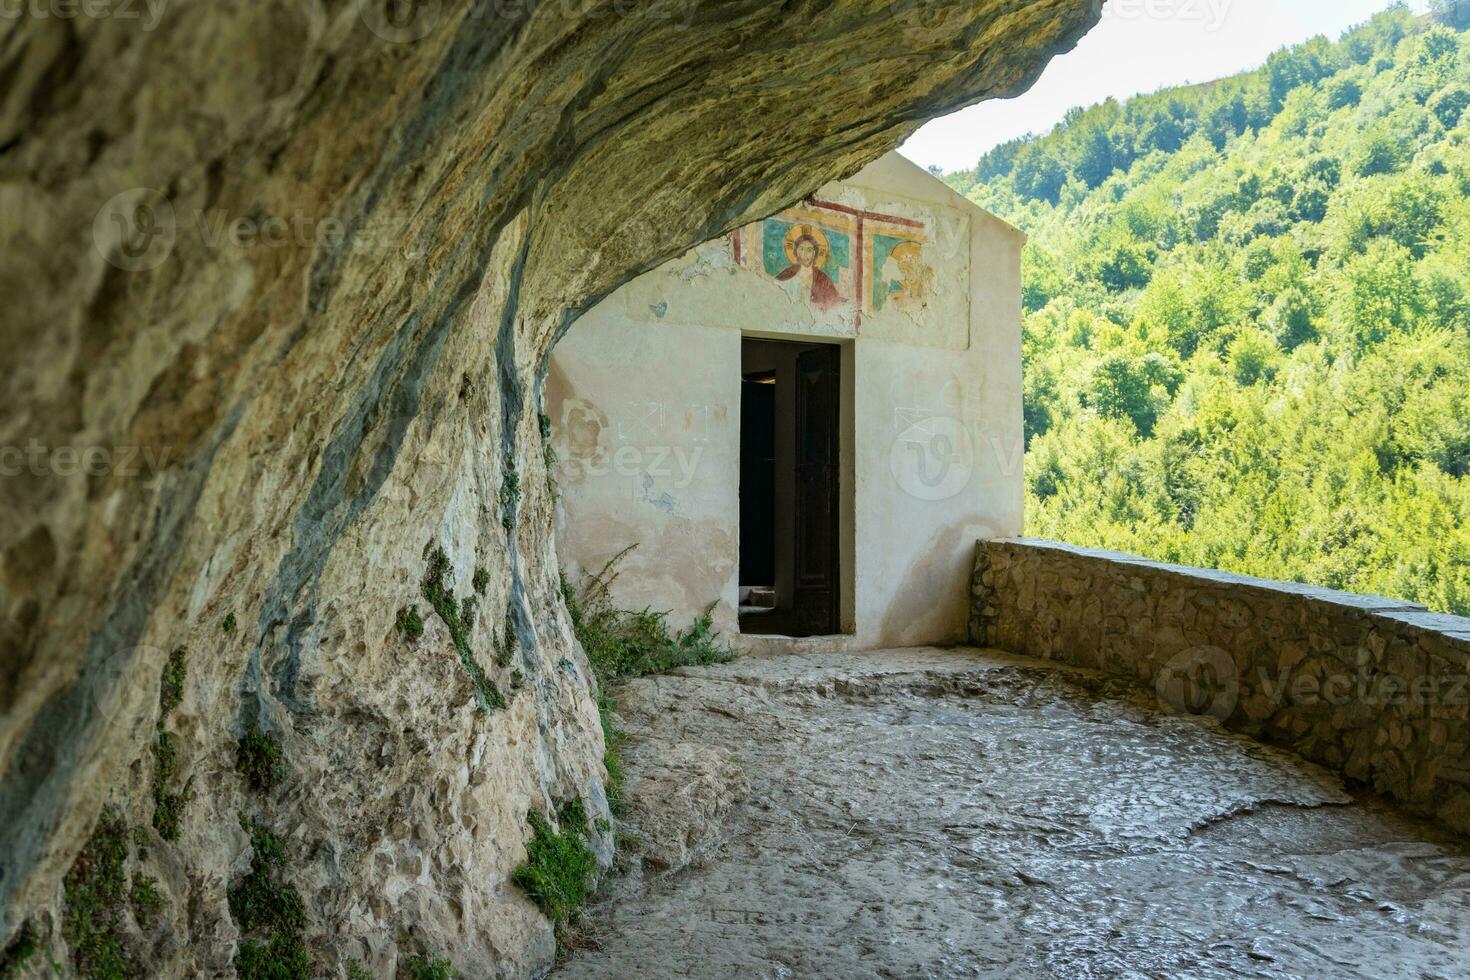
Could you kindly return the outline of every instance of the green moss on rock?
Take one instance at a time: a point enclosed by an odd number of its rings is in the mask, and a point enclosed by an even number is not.
[[[235,967],[240,980],[306,980],[311,974],[311,959],[302,937],[307,922],[305,905],[295,887],[283,881],[285,851],[279,839],[260,823],[243,823],[251,836],[252,853],[250,871],[229,888],[227,897],[231,915],[243,936],[235,958]]]
[[[238,741],[236,767],[252,790],[263,794],[273,790],[285,776],[286,768],[282,751],[278,740],[273,734],[265,732],[253,723]]]
[[[0,955],[0,980],[6,980],[19,975],[31,958],[39,949],[40,943],[33,925],[29,920],[21,925],[15,936]]]
[[[157,889],[157,880],[150,876],[140,875],[134,878],[129,895],[129,900],[135,920],[139,926],[145,929],[150,928],[156,921],[164,906],[164,901]]]
[[[181,703],[183,694],[183,685],[187,674],[185,652],[181,647],[170,653],[161,678],[159,703],[161,716],[166,717]]]
[[[476,660],[469,642],[468,629],[462,618],[463,607],[457,602],[446,582],[450,562],[442,548],[435,548],[430,556],[426,575],[423,584],[423,594],[448,629],[463,666],[472,681],[476,694],[477,709],[483,712],[506,707],[507,702],[498,687]]]
[[[459,980],[461,974],[455,970],[450,960],[446,957],[423,956],[413,955],[405,960],[402,968],[411,980]]]
[[[160,727],[156,733],[155,746],[155,768],[152,789],[154,804],[152,823],[155,829],[165,841],[177,840],[187,802],[187,794],[171,792],[168,786],[176,768],[176,751],[172,735]]]
[[[125,980],[143,975],[133,951],[128,949],[121,928],[121,917],[128,893],[125,866],[130,835],[126,824],[117,811],[109,807],[104,810],[94,831],[64,879],[63,937],[70,948],[76,975],[91,980]]]
[[[596,858],[586,841],[587,819],[581,801],[572,801],[559,810],[557,818],[560,829],[554,829],[546,818],[533,810],[527,815],[534,835],[527,845],[528,860],[514,871],[513,879],[559,928],[573,921],[591,893],[595,882]]]
[[[424,627],[422,619],[416,607],[410,605],[402,607],[398,612],[395,626],[402,635],[411,642],[417,640],[423,635]]]

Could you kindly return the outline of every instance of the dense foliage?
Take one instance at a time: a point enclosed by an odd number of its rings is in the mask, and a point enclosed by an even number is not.
[[[949,183],[1032,235],[1024,260],[1028,533],[1173,561],[1421,601],[1440,611],[1470,612],[1470,193],[1470,21],[1463,0],[1422,19],[1397,6],[1333,43],[1322,37],[1276,54],[1259,70],[1217,82],[1074,111],[1051,134],[1001,146]]]

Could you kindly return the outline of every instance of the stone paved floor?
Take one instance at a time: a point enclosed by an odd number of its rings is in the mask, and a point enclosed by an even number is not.
[[[589,912],[579,946],[555,974],[559,978],[1152,977],[1470,977],[1470,845],[1372,798],[1349,795],[1333,776],[1298,759],[1188,720],[1159,715],[1142,693],[1093,675],[981,652],[928,650],[754,659],[633,682],[620,691],[620,714],[629,733],[628,868]]]

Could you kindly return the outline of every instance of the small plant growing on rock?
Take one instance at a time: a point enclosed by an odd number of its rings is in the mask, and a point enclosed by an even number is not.
[[[273,734],[262,731],[257,724],[251,724],[238,742],[236,766],[237,770],[245,779],[250,788],[256,792],[265,793],[274,789],[286,774],[284,759],[278,740]]]
[[[184,683],[187,673],[185,652],[181,647],[170,653],[161,678],[159,703],[161,716],[168,716],[182,701]]]
[[[111,980],[142,975],[132,952],[127,948],[121,926],[122,910],[127,899],[126,862],[129,835],[127,826],[116,810],[105,808],[96,828],[66,876],[64,882],[63,936],[71,949],[76,974],[89,980]]]
[[[428,568],[423,584],[423,594],[448,629],[465,670],[470,677],[476,693],[477,708],[482,712],[506,707],[507,703],[502,693],[476,660],[469,642],[468,627],[462,617],[464,607],[456,601],[446,581],[450,565],[448,557],[442,548],[436,548],[430,553]]]
[[[627,739],[626,735],[617,725],[613,715],[614,705],[611,698],[604,693],[598,699],[599,718],[604,737],[605,752],[604,761],[606,776],[605,793],[610,811],[614,817],[622,817],[626,810],[624,791],[624,776],[621,763],[622,748]]]
[[[518,642],[513,614],[508,606],[503,620],[501,633],[496,646],[496,664],[503,668],[508,667],[518,646]]]
[[[499,499],[502,515],[502,526],[508,532],[513,530],[515,508],[521,498],[522,492],[519,475],[514,468],[514,460],[507,455],[504,465],[505,469],[500,490]]]
[[[490,580],[490,574],[488,570],[482,566],[477,566],[473,574],[472,581],[472,586],[476,594],[484,596]]]
[[[586,842],[586,815],[580,800],[562,806],[556,817],[561,830],[555,830],[542,814],[532,811],[527,815],[534,835],[527,845],[528,861],[516,869],[512,878],[555,924],[559,932],[573,921],[591,893],[596,869],[596,858]]]
[[[222,623],[222,631],[226,634],[232,633],[236,625],[236,618],[233,612],[226,615]]]
[[[28,962],[41,946],[33,924],[29,921],[25,921],[9,945],[0,954],[0,980],[7,980],[20,974]]]
[[[458,980],[462,976],[454,969],[450,960],[446,957],[421,956],[413,955],[406,959],[402,967],[412,980]]]
[[[675,633],[669,628],[666,614],[646,608],[640,611],[619,610],[613,606],[610,595],[611,584],[616,578],[616,566],[637,546],[630,546],[612,559],[577,592],[563,577],[560,587],[576,634],[597,676],[605,681],[665,672],[680,667],[726,662],[734,655],[729,648],[719,642],[719,635],[713,628],[714,603],[710,604],[687,630]]]
[[[180,831],[184,809],[188,801],[186,794],[169,792],[169,784],[176,768],[176,751],[172,735],[160,727],[156,732],[155,751],[155,768],[152,789],[154,804],[152,823],[161,838],[167,841],[176,841]]]
[[[135,920],[144,929],[150,928],[156,920],[163,907],[163,900],[157,889],[157,880],[151,876],[139,875],[133,882],[129,895],[129,899]]]
[[[152,793],[154,799],[153,826],[165,841],[177,840],[188,798],[186,794],[171,792],[169,787],[176,768],[176,752],[172,735],[164,727],[167,718],[182,701],[184,683],[187,673],[184,650],[180,648],[170,654],[160,682],[160,714],[155,733]]]
[[[556,476],[556,469],[559,461],[557,453],[551,441],[552,430],[550,417],[543,413],[538,416],[540,432],[543,442],[543,461],[546,471],[547,488],[554,501],[558,495],[558,488]]]
[[[301,935],[307,925],[305,906],[294,886],[281,881],[285,858],[284,848],[277,837],[259,823],[241,821],[251,836],[252,853],[250,872],[229,888],[227,895],[230,912],[242,934],[251,937],[241,942],[235,961],[236,972],[242,980],[307,980],[311,971],[310,956]]]
[[[410,605],[402,607],[398,612],[396,619],[396,627],[401,634],[411,642],[419,639],[424,631],[424,625],[421,617],[416,607]]]

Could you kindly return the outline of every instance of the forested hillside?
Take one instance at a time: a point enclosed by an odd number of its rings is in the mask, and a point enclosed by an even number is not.
[[[999,146],[970,171],[947,177],[953,187],[1031,234],[1024,267],[1028,533],[1167,560],[1422,601],[1441,611],[1470,614],[1470,78],[1470,39],[1463,4],[1440,4],[1430,19],[1394,8],[1334,43],[1322,38],[1274,55],[1258,72],[1073,112],[1051,135]]]

